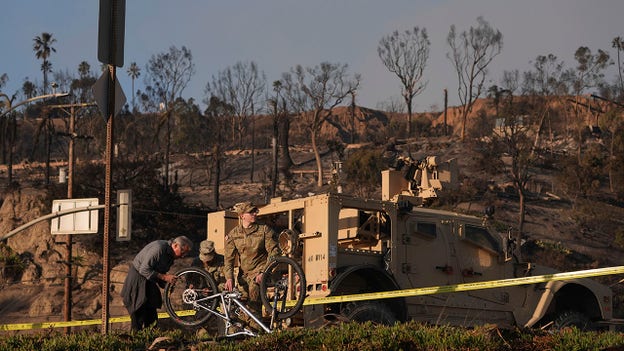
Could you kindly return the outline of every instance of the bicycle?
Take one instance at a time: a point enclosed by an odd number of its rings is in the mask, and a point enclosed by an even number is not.
[[[271,333],[282,325],[278,322],[293,317],[301,308],[304,302],[306,283],[302,268],[295,260],[286,256],[280,256],[272,259],[264,271],[260,286],[262,304],[271,315],[271,319],[268,327],[243,304],[241,292],[236,290],[219,292],[216,281],[211,274],[200,268],[194,267],[181,269],[175,273],[177,278],[175,282],[166,284],[164,291],[165,309],[174,322],[183,327],[199,327],[208,322],[213,316],[225,322],[225,337],[232,337],[240,335],[255,336],[259,333],[245,326],[240,322],[238,317],[246,316],[255,322],[265,333]]]

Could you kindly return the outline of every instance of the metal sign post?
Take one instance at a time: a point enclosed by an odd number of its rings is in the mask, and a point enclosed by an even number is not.
[[[94,90],[102,90],[101,85],[106,87],[105,101],[98,101],[100,109],[105,112],[104,117],[107,121],[107,128],[105,162],[106,167],[105,174],[105,195],[103,245],[103,268],[102,291],[102,334],[107,334],[109,329],[109,300],[110,272],[109,243],[111,200],[111,179],[112,165],[113,123],[116,110],[116,88],[118,84],[116,76],[116,66],[123,67],[125,24],[125,0],[100,0],[98,43],[98,60],[108,65],[110,78],[104,78],[104,84],[94,86]],[[101,94],[95,93],[96,97]]]
[[[110,270],[109,245],[110,241],[109,237],[110,227],[111,199],[111,184],[112,162],[113,126],[114,99],[109,99],[109,107],[110,115],[107,122],[106,151],[105,152],[105,198],[103,240],[103,268],[102,291],[102,334],[107,334],[109,327],[108,318],[109,320],[109,302]],[[110,74],[113,81],[116,79],[115,75],[116,71],[114,66],[109,65]],[[109,86],[109,97],[114,95],[114,85]]]

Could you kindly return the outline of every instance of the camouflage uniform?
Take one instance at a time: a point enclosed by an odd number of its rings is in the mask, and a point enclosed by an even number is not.
[[[211,261],[202,261],[199,257],[195,257],[192,263],[192,266],[201,268],[208,272],[215,280],[217,284],[220,291],[224,290],[225,277],[223,273],[224,260],[224,256],[219,254],[215,254]]]
[[[250,309],[255,313],[261,312],[261,304],[259,286],[255,281],[255,277],[265,269],[270,258],[280,255],[278,245],[274,238],[275,234],[271,228],[265,225],[254,223],[248,228],[244,228],[240,225],[231,230],[226,238],[225,247],[225,261],[224,270],[225,280],[230,279],[234,280],[234,261],[237,253],[239,256],[239,269],[246,284],[239,284],[243,286],[247,284]]]

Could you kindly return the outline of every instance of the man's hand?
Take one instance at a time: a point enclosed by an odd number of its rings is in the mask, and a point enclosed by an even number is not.
[[[176,282],[177,278],[175,275],[171,274],[159,274],[159,278],[167,283],[168,283],[172,284]]]
[[[232,291],[233,289],[233,280],[231,279],[227,279],[225,283],[224,288],[227,291]]]
[[[259,285],[260,285],[262,280],[263,274],[264,273],[258,273],[260,274],[256,275],[254,281]]]

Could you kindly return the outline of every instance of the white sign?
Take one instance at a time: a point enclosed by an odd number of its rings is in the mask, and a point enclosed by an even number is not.
[[[87,210],[87,208],[98,205],[98,198],[88,198],[86,199],[73,199],[53,200],[52,209],[52,213],[59,212],[60,215],[64,211],[73,213],[64,214],[58,217],[53,218],[51,222],[51,234],[92,234],[98,232],[98,209]],[[84,207],[85,210],[73,212],[74,209],[79,209]]]
[[[132,221],[132,190],[128,189],[123,190],[118,190],[117,195],[117,232],[116,241],[129,241],[131,237]]]

